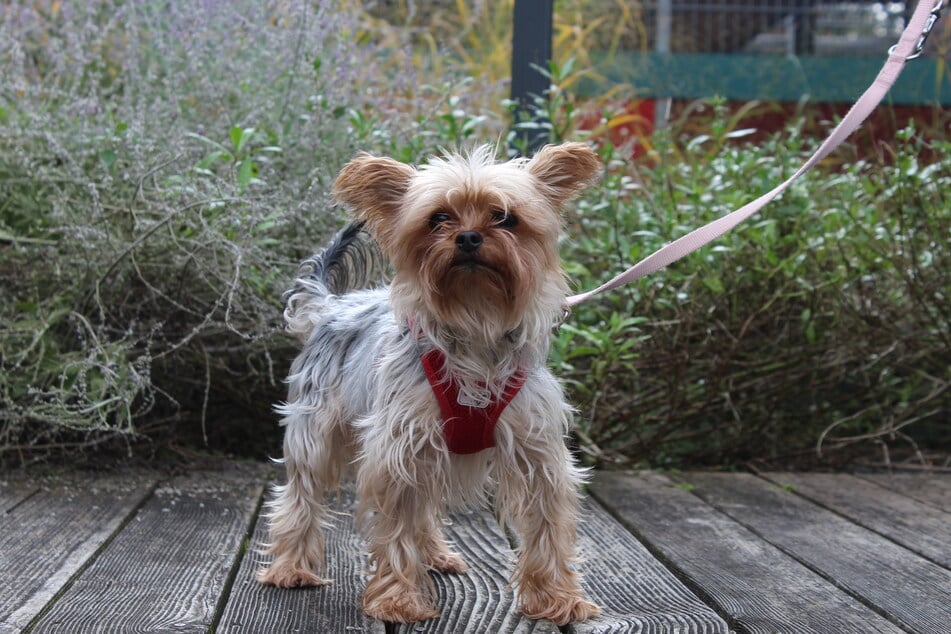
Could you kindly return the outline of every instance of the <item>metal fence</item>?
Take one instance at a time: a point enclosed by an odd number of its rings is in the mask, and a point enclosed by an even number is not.
[[[631,24],[618,25],[622,36],[612,42],[612,50],[598,57],[596,50],[590,55],[597,72],[574,87],[580,95],[602,95],[619,85],[631,87],[638,99],[700,99],[716,95],[735,101],[762,100],[793,103],[849,104],[877,74],[888,49],[898,40],[917,4],[912,0],[905,2],[806,0],[624,0]],[[512,98],[524,106],[519,111],[522,116],[531,111],[532,98],[545,92],[549,79],[536,69],[546,67],[551,52],[551,0],[515,0],[514,39]],[[888,94],[890,102],[899,105],[951,105],[951,11],[945,11],[930,35],[922,58],[907,66],[901,78]],[[611,0],[602,0],[597,18],[620,18]],[[544,140],[544,133],[524,132],[524,138],[532,148]],[[540,20],[539,4],[550,11]]]
[[[883,51],[896,41],[914,7],[914,2],[834,2],[827,0],[656,0],[639,2],[635,7],[645,27],[642,32],[624,40],[623,47],[633,51],[667,53],[727,53],[835,56],[881,56]],[[939,50],[936,41],[929,51],[934,56]]]

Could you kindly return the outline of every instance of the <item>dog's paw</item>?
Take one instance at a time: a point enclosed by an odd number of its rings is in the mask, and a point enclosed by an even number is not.
[[[368,601],[365,598],[363,608],[365,613],[369,616],[385,622],[413,623],[437,617],[440,611],[427,602],[417,593],[417,592],[409,591],[393,597],[391,593],[386,596]]]
[[[283,588],[292,588],[327,585],[333,582],[329,579],[324,579],[310,571],[288,564],[274,563],[268,567],[260,569],[257,574],[257,579],[261,584],[272,585]]]
[[[547,619],[560,626],[593,618],[600,614],[600,608],[583,597],[580,592],[574,592],[567,594],[557,594],[538,589],[521,594],[521,607],[523,615],[531,619]]]
[[[460,574],[465,572],[469,569],[459,554],[448,551],[444,551],[437,554],[432,557],[429,563],[431,568],[442,573],[453,574]]]

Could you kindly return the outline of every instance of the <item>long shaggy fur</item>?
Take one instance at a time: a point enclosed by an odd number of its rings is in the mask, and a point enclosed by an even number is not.
[[[328,296],[341,294],[381,284],[384,280],[387,262],[377,243],[365,229],[365,222],[353,221],[348,223],[337,233],[323,250],[300,264],[293,289],[285,294],[284,319],[288,332],[302,339],[306,338],[313,326],[312,317],[321,312]]]
[[[320,255],[305,262],[287,302],[286,323],[304,343],[290,370],[288,400],[281,406],[287,483],[277,488],[269,507],[271,564],[258,574],[262,582],[287,587],[324,584],[322,527],[328,515],[324,494],[335,487],[345,466],[356,466],[359,524],[367,537],[373,574],[362,598],[367,614],[388,621],[412,622],[437,615],[427,570],[461,573],[466,565],[446,544],[440,528],[447,508],[486,504],[491,494],[500,520],[520,537],[519,556],[513,577],[525,615],[565,623],[594,616],[598,609],[584,598],[573,568],[579,487],[584,477],[564,445],[572,415],[560,385],[546,367],[550,332],[560,318],[567,289],[557,255],[561,204],[597,178],[599,159],[581,143],[546,147],[534,159],[495,164],[488,149],[432,161],[418,170],[389,159],[361,155],[345,167],[334,185],[335,196],[352,210],[357,223],[346,226]],[[462,397],[474,402],[501,393],[516,372],[525,379],[522,389],[503,412],[494,429],[495,446],[465,456],[448,452],[439,408],[419,358],[435,348],[447,359],[441,375],[456,382]],[[381,270],[384,259],[369,235],[394,265],[391,286],[361,291]],[[463,248],[462,235],[478,235],[478,246]]]

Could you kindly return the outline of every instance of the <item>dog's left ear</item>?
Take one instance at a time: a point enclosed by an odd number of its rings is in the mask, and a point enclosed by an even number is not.
[[[348,207],[352,216],[367,223],[367,227],[381,245],[385,245],[410,183],[416,172],[415,168],[390,158],[361,154],[348,163],[340,172],[332,187],[332,195],[339,202]]]
[[[583,189],[595,183],[600,176],[602,165],[600,158],[587,144],[576,142],[570,142],[559,145],[548,145],[541,149],[530,161],[527,166],[528,171],[540,180],[549,199],[558,207]]]

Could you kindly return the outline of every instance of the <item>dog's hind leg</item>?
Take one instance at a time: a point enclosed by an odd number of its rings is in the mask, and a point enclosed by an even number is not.
[[[323,408],[303,414],[291,412],[285,419],[287,425],[284,444],[284,460],[287,476],[286,484],[274,486],[274,498],[267,503],[270,537],[265,552],[274,556],[269,566],[259,570],[257,577],[260,582],[283,587],[317,586],[331,582],[319,575],[323,569],[324,541],[322,530],[327,524],[328,510],[324,502],[326,493],[337,486],[341,470],[349,459],[350,451],[349,439],[337,408]]]

